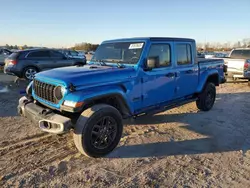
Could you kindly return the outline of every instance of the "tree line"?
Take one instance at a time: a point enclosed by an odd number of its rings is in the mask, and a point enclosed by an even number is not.
[[[12,45],[6,44],[5,47],[6,48],[10,50],[14,50],[25,49],[32,48],[32,46],[23,45],[23,46]]]
[[[200,51],[229,51],[233,49],[234,48],[238,48],[242,47],[242,48],[246,47],[250,47],[250,38],[247,38],[240,41],[232,43],[233,42],[219,43],[220,42],[214,43],[208,43],[210,42],[204,43],[197,43],[197,50]],[[73,47],[69,48],[71,49],[76,50],[81,50],[86,52],[91,51],[95,51],[99,45],[100,44],[95,44],[84,42],[80,43],[75,44]],[[7,49],[14,50],[22,49],[33,48],[32,46],[22,45],[24,46],[10,45],[6,44],[5,46]]]
[[[250,47],[250,38],[247,38],[240,41],[235,42],[231,42],[219,43],[220,42],[214,43],[208,43],[210,42],[204,43],[197,43],[197,50],[200,51],[204,50],[205,51],[230,51],[234,48],[243,48]]]
[[[95,51],[99,45],[99,44],[86,43],[85,42],[81,43],[75,44],[75,46],[70,49],[77,50],[82,50],[87,52],[88,51]]]

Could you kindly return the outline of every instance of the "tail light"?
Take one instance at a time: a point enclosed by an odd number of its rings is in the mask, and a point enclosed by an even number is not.
[[[17,60],[9,60],[9,64],[17,65],[15,64],[17,64]]]
[[[248,69],[250,66],[250,59],[246,60],[246,61],[244,65],[244,70],[248,70]]]

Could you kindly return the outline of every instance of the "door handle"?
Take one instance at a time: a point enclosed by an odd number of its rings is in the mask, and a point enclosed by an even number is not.
[[[186,73],[189,74],[193,73],[195,71],[191,70],[187,70]]]
[[[170,78],[175,77],[175,73],[171,73],[173,72],[166,74],[165,76]]]

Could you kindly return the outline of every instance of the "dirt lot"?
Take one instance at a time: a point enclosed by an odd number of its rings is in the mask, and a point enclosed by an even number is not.
[[[20,90],[24,89],[23,85],[18,86],[10,84],[7,78],[4,82],[0,74],[0,87],[9,86],[8,91],[0,94],[0,186],[7,187],[106,187],[238,187],[250,187],[250,112],[250,88],[247,83],[225,84],[217,88],[218,93],[216,103],[213,109],[208,112],[199,112],[193,103],[150,117],[146,116],[134,121],[126,121],[123,137],[117,149],[111,154],[105,158],[99,159],[90,159],[79,154],[74,145],[71,133],[60,136],[43,133],[27,119],[17,116],[16,108]]]

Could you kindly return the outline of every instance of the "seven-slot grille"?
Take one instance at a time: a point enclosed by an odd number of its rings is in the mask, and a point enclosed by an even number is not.
[[[37,80],[34,80],[33,86],[35,94],[36,95],[40,98],[52,103],[57,104],[59,102],[54,96],[54,90],[56,87],[57,86],[53,85],[47,83],[41,82]]]

